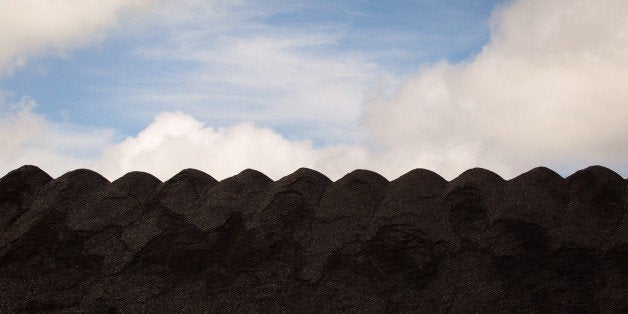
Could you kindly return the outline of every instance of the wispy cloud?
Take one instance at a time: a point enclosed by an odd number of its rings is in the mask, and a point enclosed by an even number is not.
[[[177,9],[175,17],[165,17],[165,30],[158,40],[142,43],[134,50],[138,58],[148,59],[168,70],[163,76],[150,75],[142,77],[118,100],[122,103],[131,103],[136,110],[146,110],[152,114],[156,108],[163,110],[183,110],[212,123],[225,124],[247,121],[274,127],[290,129],[295,137],[311,136],[328,141],[337,140],[338,134],[345,134],[344,140],[355,140],[360,137],[357,123],[369,88],[388,85],[394,81],[394,77],[369,60],[369,55],[361,51],[346,51],[338,48],[344,38],[333,30],[335,25],[312,25],[291,29],[279,27],[268,21],[278,14],[300,9],[298,4],[286,7],[263,7],[247,1],[233,4],[215,3],[201,5],[194,2],[187,7]],[[150,21],[165,14],[162,8],[145,18]],[[150,33],[159,32],[163,26],[158,26]]]

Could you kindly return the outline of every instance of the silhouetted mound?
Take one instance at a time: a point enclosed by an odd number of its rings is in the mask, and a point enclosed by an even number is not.
[[[561,184],[564,180],[561,176],[552,170],[548,168],[544,167],[537,167],[512,179],[509,183],[515,183],[523,185],[534,185],[538,186],[545,185],[553,185]]]
[[[146,203],[150,197],[162,182],[152,175],[144,172],[131,172],[112,182],[112,189],[116,190],[125,195],[129,195],[137,198],[137,202]]]
[[[52,179],[51,177],[40,169],[34,166],[27,165],[12,171],[5,176],[0,181],[0,231],[3,231],[8,226],[28,208],[35,198],[40,188],[45,184]]]
[[[537,167],[508,181],[488,170],[472,168],[449,182],[430,170],[415,169],[390,182],[377,173],[359,169],[334,182],[315,170],[302,168],[276,182],[251,168],[219,182],[204,172],[187,168],[164,183],[144,172],[131,172],[112,182],[92,171],[79,168],[54,179],[35,166],[23,166],[0,178],[0,308],[4,312],[60,311],[65,312],[100,311],[144,312],[423,312],[627,312],[626,287],[628,181],[611,170],[596,165],[564,178],[548,168]]]
[[[500,185],[506,181],[498,175],[488,170],[481,168],[472,168],[462,173],[458,177],[451,181],[450,186],[453,188],[470,186],[477,187],[493,186]]]

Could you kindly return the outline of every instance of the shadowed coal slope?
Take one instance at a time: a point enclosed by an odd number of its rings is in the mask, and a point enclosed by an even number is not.
[[[485,169],[471,169],[449,182],[430,170],[416,169],[390,182],[376,173],[359,169],[334,182],[316,171],[303,168],[275,182],[256,170],[247,170],[219,182],[204,172],[187,168],[164,183],[149,174],[135,171],[111,182],[91,170],[78,169],[54,179],[35,166],[24,166],[0,178],[0,311],[93,311],[152,312],[175,311],[239,312],[451,312],[627,312],[627,226],[628,189],[626,180],[607,168],[594,165],[565,178],[546,168],[536,168],[508,181]]]

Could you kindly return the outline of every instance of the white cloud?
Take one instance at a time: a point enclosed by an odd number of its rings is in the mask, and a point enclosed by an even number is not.
[[[140,0],[57,0],[51,1],[29,0],[2,0],[0,4],[0,54],[0,75],[10,73],[17,67],[24,65],[28,58],[44,53],[63,53],[66,49],[76,47],[102,39],[104,32],[114,26],[122,10],[136,8],[148,1]]]
[[[407,169],[419,166],[431,168],[449,177],[469,167],[482,166],[495,170],[505,176],[512,176],[539,164],[571,171],[592,164],[605,164],[620,171],[628,171],[628,127],[628,90],[624,87],[628,79],[628,2],[621,0],[554,0],[525,0],[513,2],[494,12],[491,39],[482,52],[471,60],[456,65],[443,62],[426,66],[415,76],[407,80],[394,96],[372,102],[364,119],[373,141],[390,153],[405,147],[406,158],[401,158],[400,165]],[[442,161],[418,163],[411,159],[427,152],[441,157]]]
[[[42,115],[33,112],[36,103],[26,96],[18,103],[0,106],[0,110],[7,113],[0,119],[0,177],[12,170],[26,164],[37,165],[54,177],[78,168],[88,168],[99,172],[111,181],[130,171],[146,171],[165,181],[182,169],[190,167],[205,171],[217,179],[221,179],[234,175],[247,168],[253,168],[263,172],[274,179],[278,179],[302,167],[316,168],[335,180],[359,166],[368,166],[369,152],[362,147],[354,145],[337,145],[316,149],[308,140],[298,141],[289,140],[271,129],[258,127],[250,123],[242,123],[226,128],[217,128],[208,127],[190,115],[179,112],[163,112],[158,114],[150,125],[136,135],[118,142],[114,140],[113,131],[107,129],[83,128],[51,122]]]
[[[319,149],[313,147],[309,141],[291,141],[270,129],[257,127],[249,123],[242,123],[226,128],[217,128],[207,127],[191,116],[178,112],[162,112],[156,116],[153,122],[136,136],[130,137],[119,143],[107,148],[95,168],[108,178],[116,178],[129,171],[138,170],[149,172],[164,180],[168,179],[181,170],[190,167],[202,170],[218,179],[231,176],[247,168],[253,168],[263,172],[272,178],[277,179],[294,171],[300,167],[309,167],[319,169],[332,177],[337,178],[350,171],[355,163],[365,163],[365,151],[358,147],[338,146]]]
[[[51,122],[41,115],[32,111],[35,106],[34,100],[24,97],[20,102],[11,104],[0,103],[0,111],[4,114],[0,118],[0,146],[2,150],[0,154],[0,176],[25,164],[35,164],[55,177],[67,171],[83,167],[90,168],[105,147],[113,143],[113,130],[90,128],[81,128],[70,125]]]

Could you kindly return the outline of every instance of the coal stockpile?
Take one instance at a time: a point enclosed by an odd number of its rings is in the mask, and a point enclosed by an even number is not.
[[[303,168],[275,182],[259,171],[247,170],[219,182],[204,172],[187,168],[164,183],[147,173],[132,172],[112,182],[92,171],[79,169],[54,179],[35,166],[23,166],[0,178],[0,308],[1,312],[74,311],[145,312],[413,312],[424,313],[461,312],[627,312],[627,221],[628,193],[627,180],[605,167],[591,166],[565,178],[546,168],[536,168],[508,181],[485,169],[471,169],[449,182],[430,170],[416,169],[390,182],[377,173],[357,169],[335,182],[315,171]]]

